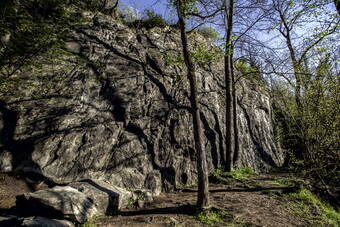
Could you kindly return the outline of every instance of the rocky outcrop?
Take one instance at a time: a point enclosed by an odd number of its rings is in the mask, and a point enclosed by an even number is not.
[[[109,17],[99,14],[83,13],[86,17],[84,24],[77,27],[67,39],[64,49],[51,50],[35,59],[36,64],[30,68],[21,68],[12,78],[5,93],[0,97],[0,144],[1,148],[0,161],[2,171],[13,171],[34,172],[42,175],[55,182],[69,182],[87,178],[102,180],[119,187],[127,189],[151,189],[156,195],[162,190],[171,190],[178,184],[196,184],[196,162],[188,97],[188,85],[184,66],[175,61],[181,54],[181,49],[179,33],[175,28],[131,29]],[[240,164],[261,171],[282,163],[282,156],[275,143],[271,120],[271,111],[269,95],[254,82],[244,79],[238,83],[238,105],[237,109],[241,140]],[[197,67],[202,122],[204,127],[204,146],[208,153],[208,163],[210,171],[223,165],[221,157],[224,151],[224,121],[223,72],[222,63],[217,61]],[[191,39],[191,49],[195,50],[199,45],[207,41],[193,32]],[[207,44],[208,49],[213,47]]]

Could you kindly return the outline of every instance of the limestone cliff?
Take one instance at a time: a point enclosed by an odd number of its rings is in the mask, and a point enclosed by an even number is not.
[[[85,178],[92,178],[102,180],[124,188],[148,188],[157,193],[161,190],[169,190],[177,184],[194,184],[196,180],[196,166],[188,97],[185,67],[180,64],[169,64],[169,58],[181,55],[180,34],[175,28],[131,29],[110,17],[88,13],[83,15],[88,19],[67,38],[64,50],[52,50],[36,59],[37,64],[29,68],[20,69],[12,79],[9,90],[0,97],[0,163],[1,171],[19,170],[26,172],[37,172],[56,181],[69,181]],[[281,165],[282,155],[276,146],[271,119],[271,107],[269,95],[255,83],[246,79],[238,81],[237,102],[238,123],[240,128],[240,165],[252,167],[256,170],[266,170],[272,166]],[[204,144],[209,156],[208,164],[211,171],[221,166],[221,155],[224,149],[224,120],[223,73],[223,65],[220,60],[197,68],[200,93],[201,115],[205,133]],[[201,43],[206,41],[197,34],[190,42],[193,50]]]

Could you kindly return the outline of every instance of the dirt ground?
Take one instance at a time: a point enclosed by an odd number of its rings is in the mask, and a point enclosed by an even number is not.
[[[4,174],[0,174],[0,211],[8,209],[14,206],[16,200],[16,196],[24,193],[33,191],[34,189],[27,183],[21,178],[17,176]]]
[[[256,186],[246,186],[241,183],[237,183],[230,185],[226,185],[210,184],[210,194],[211,204],[214,210],[223,211],[233,216],[227,219],[223,222],[214,224],[213,226],[252,226],[275,227],[302,226],[308,226],[302,218],[295,216],[288,212],[284,206],[284,201],[275,193],[286,189],[284,187],[269,183],[274,179],[276,179],[283,176],[277,175],[262,174],[252,176],[251,181],[256,182]],[[89,222],[87,226],[112,227],[136,227],[187,226],[209,226],[205,223],[201,222],[197,216],[195,205],[197,193],[195,188],[183,188],[171,193],[165,193],[155,197],[153,202],[145,208],[132,208],[121,210],[118,214],[111,216],[101,216]],[[27,192],[34,190],[30,184],[21,179],[14,176],[0,175],[0,214],[5,212],[15,205],[15,196]]]
[[[300,226],[307,226],[304,220],[289,213],[284,206],[284,201],[277,196],[273,196],[272,192],[285,190],[286,188],[278,186],[274,184],[267,183],[281,176],[275,175],[256,175],[251,178],[257,183],[257,187],[246,188],[241,184],[235,184],[231,186],[223,185],[210,185],[210,196],[212,207],[220,211],[225,211],[233,215],[233,220],[226,220],[225,222],[216,224],[213,226],[248,226],[277,227]],[[195,188],[187,188],[172,193],[162,194],[155,198],[154,202],[147,207],[142,209],[126,209],[121,211],[118,215],[109,217],[105,216],[97,218],[94,222],[95,226],[112,227],[116,226],[123,227],[139,227],[144,226],[148,227],[169,226],[207,226],[207,224],[199,221],[196,214],[195,205],[197,194]]]

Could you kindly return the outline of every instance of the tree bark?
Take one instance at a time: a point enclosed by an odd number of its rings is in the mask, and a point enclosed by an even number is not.
[[[232,63],[232,74],[232,83],[233,107],[233,118],[234,136],[234,149],[233,162],[233,166],[234,168],[238,166],[237,165],[239,158],[239,138],[238,133],[237,114],[237,106],[236,87],[236,81],[234,67],[233,60]],[[233,59],[233,55],[232,53],[231,59]]]
[[[285,39],[289,52],[293,67],[295,79],[295,99],[297,107],[298,115],[299,118],[302,114],[303,109],[301,101],[301,82],[302,84],[301,77],[301,66],[296,56],[295,50],[292,43],[291,34],[291,28],[289,27],[286,19],[283,12],[280,10],[278,10],[280,17],[282,23],[286,31],[279,30]]]
[[[197,88],[196,75],[195,68],[190,55],[188,45],[188,41],[185,29],[186,27],[185,19],[185,15],[183,7],[186,0],[177,0],[177,9],[179,21],[181,36],[182,47],[185,64],[187,68],[187,77],[189,81],[190,87],[190,94],[191,112],[193,120],[194,134],[195,146],[197,158],[198,184],[198,189],[197,208],[204,209],[209,207],[209,193],[208,172],[205,149],[202,145],[202,131],[200,117],[200,113],[198,105],[197,92]]]
[[[232,50],[233,52],[232,37],[233,15],[233,10],[234,0],[225,0],[225,8],[224,14],[225,18],[226,38],[226,51],[224,59],[225,67],[225,76],[226,98],[226,111],[225,115],[226,119],[226,140],[225,147],[226,145],[225,158],[226,162],[225,163],[225,171],[229,172],[233,170],[233,164],[234,142],[235,137],[234,134],[234,118],[233,103],[234,105],[233,98],[233,81],[232,77],[233,67]]]

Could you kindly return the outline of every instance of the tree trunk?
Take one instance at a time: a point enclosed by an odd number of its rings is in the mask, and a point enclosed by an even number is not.
[[[209,207],[209,194],[208,171],[206,159],[206,153],[204,148],[202,145],[202,133],[199,108],[198,106],[197,93],[197,86],[195,68],[190,55],[188,47],[188,42],[186,33],[185,28],[185,16],[183,8],[183,4],[185,0],[177,0],[177,9],[178,13],[181,36],[182,47],[185,64],[187,68],[187,75],[190,85],[190,94],[191,112],[193,120],[194,134],[195,146],[197,158],[198,184],[198,189],[197,208],[203,209]]]
[[[284,36],[289,51],[291,60],[293,65],[294,74],[296,82],[295,83],[295,99],[297,107],[298,115],[299,119],[302,114],[303,109],[301,102],[301,82],[302,84],[301,77],[301,67],[300,63],[297,59],[296,55],[295,50],[292,43],[291,35],[290,30],[291,32],[291,28],[289,28],[288,24],[284,15],[281,11],[280,13],[279,11],[281,20],[286,30],[286,34],[284,34],[281,30],[281,34]]]
[[[233,81],[232,77],[233,67],[232,60],[233,62],[232,55],[233,50],[232,41],[232,37],[233,15],[233,4],[234,4],[233,0],[225,0],[225,9],[224,14],[225,18],[226,38],[226,51],[224,59],[225,65],[225,76],[226,98],[226,111],[225,115],[226,119],[226,156],[225,158],[226,162],[225,167],[225,171],[230,172],[233,168],[233,164],[234,142],[234,125],[233,120],[234,122],[233,99]]]
[[[232,74],[232,83],[233,107],[233,117],[234,135],[234,149],[233,162],[233,166],[234,168],[238,166],[237,165],[239,158],[239,140],[238,133],[237,114],[237,106],[236,87],[236,80],[235,76],[233,60],[232,62]],[[233,53],[231,58],[232,60],[233,58]]]

